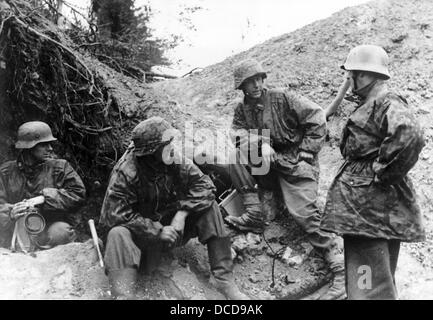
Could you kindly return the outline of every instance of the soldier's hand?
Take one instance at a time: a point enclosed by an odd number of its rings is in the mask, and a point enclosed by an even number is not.
[[[57,195],[58,189],[54,188],[44,188],[43,190],[42,188],[41,194],[45,197],[51,198],[55,198]]]
[[[164,226],[160,234],[160,240],[166,243],[170,246],[172,246],[178,241],[179,235],[176,231],[173,226],[169,225],[170,226]]]
[[[23,202],[17,202],[12,208],[9,214],[11,220],[15,221],[16,220],[20,217],[26,214],[28,209],[29,209],[29,205],[27,203]]]
[[[338,93],[338,95],[343,95],[347,92],[350,87],[352,82],[352,78],[350,74],[350,73],[347,72],[344,76],[343,78],[343,82],[340,87]]]
[[[268,144],[267,143],[263,143],[262,146],[262,153],[263,163],[265,167],[269,168],[272,162],[274,162],[276,157],[276,153],[274,149]]]
[[[312,163],[314,159],[314,155],[311,153],[303,151],[300,151],[299,156],[300,161],[304,161],[311,164]]]

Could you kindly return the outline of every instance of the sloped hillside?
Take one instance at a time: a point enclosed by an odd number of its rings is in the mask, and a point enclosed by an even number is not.
[[[268,83],[269,87],[284,86],[298,90],[323,106],[330,102],[340,83],[342,72],[339,68],[351,48],[357,44],[371,43],[383,46],[389,54],[392,62],[390,67],[392,75],[391,84],[409,98],[413,105],[419,106],[428,102],[433,96],[431,80],[433,76],[433,69],[430,65],[433,58],[433,3],[428,0],[413,1],[393,0],[379,0],[364,5],[345,9],[324,20],[318,21],[293,32],[269,40],[246,51],[206,68],[201,72],[188,78],[159,83],[154,89],[165,93],[184,107],[229,117],[220,120],[224,122],[231,116],[235,98],[240,96],[233,89],[232,69],[235,63],[246,58],[254,58],[262,62],[268,73]]]
[[[408,99],[410,106],[425,129],[426,145],[417,164],[410,174],[414,178],[428,233],[428,240],[423,243],[404,245],[402,257],[411,257],[416,259],[426,271],[429,279],[433,278],[433,261],[432,257],[433,247],[433,194],[431,169],[433,164],[433,38],[433,0],[377,0],[364,5],[348,8],[325,19],[311,24],[295,31],[269,40],[246,51],[206,68],[201,72],[185,79],[174,80],[154,85],[155,92],[166,94],[168,100],[175,101],[188,113],[201,115],[200,123],[206,123],[208,128],[221,129],[226,128],[230,125],[235,105],[241,94],[233,89],[232,69],[235,63],[246,58],[254,58],[262,62],[268,73],[267,83],[269,87],[283,86],[288,87],[310,98],[325,108],[332,100],[340,84],[343,73],[339,67],[344,61],[349,50],[356,45],[369,43],[383,46],[390,56],[391,86]],[[337,114],[329,123],[329,132],[330,140],[321,152],[321,177],[319,202],[323,205],[328,187],[341,161],[338,145],[340,132],[348,114],[353,110],[353,103],[344,101]],[[400,265],[411,266],[405,260]]]
[[[130,128],[141,120],[152,115],[162,115],[176,127],[182,128],[187,120],[192,121],[196,128],[221,130],[229,127],[236,101],[241,95],[233,89],[232,69],[235,63],[248,57],[260,60],[268,71],[268,85],[289,87],[307,96],[324,107],[333,99],[343,74],[339,68],[351,47],[364,43],[380,44],[387,50],[391,58],[392,85],[409,100],[411,107],[424,127],[427,144],[416,167],[411,172],[415,182],[426,222],[429,237],[425,243],[404,245],[397,276],[401,297],[407,299],[433,298],[432,252],[433,248],[433,194],[431,169],[433,162],[432,142],[433,136],[433,40],[433,0],[378,0],[368,4],[347,9],[288,34],[274,38],[189,77],[150,85],[144,84],[117,73],[76,48],[73,52],[93,73],[103,93],[100,105],[102,113],[113,128],[104,135],[98,134],[100,155],[107,156],[111,165],[128,142]],[[280,216],[267,230],[264,238],[250,234],[233,236],[233,254],[236,258],[236,281],[245,292],[258,299],[288,298],[301,298],[315,290],[327,280],[328,271],[291,220]],[[107,279],[98,265],[90,242],[78,244],[71,244],[36,254],[34,258],[2,250],[0,269],[5,274],[14,269],[13,276],[0,278],[1,287],[0,298],[78,298],[107,299]],[[143,278],[140,298],[155,299],[209,299],[222,298],[208,286],[208,271],[205,248],[195,241],[174,254],[171,261],[163,265],[157,277],[151,279]],[[353,107],[352,103],[345,101],[336,116],[329,123],[330,139],[320,154],[321,174],[319,203],[323,205],[328,187],[341,161],[338,146],[340,130]],[[15,108],[21,107],[13,97],[2,94],[9,84],[1,80],[12,64],[6,63],[6,68],[0,63],[0,160],[8,156],[7,148],[14,138],[14,131],[27,114],[14,113]],[[0,21],[5,21],[3,31],[16,27],[16,18],[9,18],[9,13],[16,14],[15,5],[24,13],[23,21],[67,46],[74,47],[55,27],[43,21],[21,0],[0,1]],[[90,199],[95,203],[96,208],[89,210],[89,215],[97,217],[110,165],[106,165],[103,172],[81,171],[86,176],[92,175],[88,182]],[[45,84],[53,85],[48,78],[39,78]],[[17,26],[20,32],[31,32],[26,28]],[[8,41],[4,34],[0,32],[0,41]],[[47,89],[46,93],[49,98],[55,92]],[[33,32],[28,39],[32,41],[37,38]],[[102,146],[107,146],[108,151],[104,154]],[[79,273],[88,268],[89,274]],[[41,284],[30,287],[28,283]],[[53,263],[47,268],[46,262]]]

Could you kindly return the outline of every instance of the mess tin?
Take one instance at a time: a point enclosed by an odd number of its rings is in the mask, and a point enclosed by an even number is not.
[[[24,224],[27,231],[29,233],[34,235],[39,234],[45,229],[46,224],[45,220],[41,214],[37,213],[29,213],[25,218]]]
[[[221,200],[219,204],[220,207],[224,209],[225,213],[232,216],[241,216],[244,212],[245,214],[245,209],[241,196],[237,191],[236,189],[233,190],[229,189],[224,192],[223,192],[219,198]]]

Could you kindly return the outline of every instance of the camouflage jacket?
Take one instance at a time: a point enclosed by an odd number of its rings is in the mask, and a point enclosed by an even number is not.
[[[240,144],[250,142],[250,147],[254,144],[260,146],[261,130],[265,129],[269,129],[270,133],[270,139],[261,139],[267,142],[273,147],[277,154],[277,159],[274,165],[284,169],[293,175],[306,176],[312,176],[313,171],[318,173],[318,165],[316,156],[322,147],[326,136],[326,121],[323,109],[319,106],[306,98],[289,91],[282,89],[265,89],[259,100],[253,100],[247,97],[240,103],[236,107],[232,124],[232,139],[235,138],[234,131],[241,139]],[[310,152],[316,157],[312,167],[306,163],[298,164],[300,151]],[[254,140],[254,135],[250,135],[249,141],[243,140],[245,135],[240,134],[240,130],[249,130],[251,129],[258,129],[258,139]]]
[[[140,242],[153,241],[157,240],[163,224],[168,224],[172,221],[167,221],[179,210],[185,210],[194,215],[199,215],[211,207],[215,198],[214,194],[215,188],[209,177],[203,174],[188,158],[183,164],[163,165],[158,169],[148,164],[139,157],[134,156],[134,147],[131,145],[113,169],[103,203],[101,211],[100,223],[109,228],[116,226],[124,226],[129,229],[135,238]]]
[[[383,83],[378,83],[372,89],[367,98],[351,115],[344,129],[340,148],[345,161],[331,185],[328,194],[325,210],[325,215],[322,221],[322,228],[340,234],[359,235],[373,238],[394,239],[405,241],[422,241],[425,236],[419,207],[416,202],[416,197],[413,186],[407,174],[417,161],[424,144],[421,128],[413,115],[408,108],[405,100],[399,96],[389,91]]]
[[[13,223],[9,217],[9,213],[15,203],[40,195],[43,188],[54,188],[53,191],[45,196],[45,202],[41,208],[41,212],[47,221],[57,221],[67,219],[67,215],[78,208],[84,203],[86,191],[83,182],[79,176],[69,163],[66,160],[54,159],[43,162],[30,170],[26,169],[21,161],[9,161],[3,164],[0,168],[0,241],[2,246],[8,246],[13,232]]]

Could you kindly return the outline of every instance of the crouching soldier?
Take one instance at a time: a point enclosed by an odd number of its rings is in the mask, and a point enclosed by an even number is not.
[[[303,97],[285,89],[266,89],[263,80],[268,76],[256,60],[246,60],[239,63],[234,70],[235,89],[242,90],[244,94],[243,100],[236,107],[232,124],[232,137],[239,150],[237,157],[232,157],[229,170],[233,183],[242,196],[246,212],[239,217],[227,216],[225,221],[242,231],[263,232],[269,205],[264,206],[272,196],[264,196],[261,203],[258,190],[265,194],[280,188],[287,211],[305,232],[311,244],[325,257],[334,275],[333,284],[328,292],[319,298],[324,299],[338,299],[344,295],[344,270],[342,250],[333,235],[320,229],[321,215],[316,203],[317,199],[319,175],[318,153],[323,145],[326,133],[326,122],[324,112],[320,106]],[[242,164],[242,159],[249,161],[247,165]],[[254,161],[254,156],[262,162]],[[259,189],[255,188],[256,182]]]
[[[397,294],[394,275],[395,274],[401,241],[415,242],[424,240],[425,235],[413,185],[407,174],[417,161],[424,144],[421,128],[410,110],[405,99],[388,89],[386,82],[390,77],[388,70],[388,55],[381,47],[370,45],[361,45],[351,50],[343,66],[351,80],[352,92],[360,97],[360,103],[350,116],[343,131],[340,148],[345,161],[336,176],[330,187],[325,208],[325,214],[320,228],[342,235],[344,239],[347,295],[349,299],[397,299]]]
[[[197,237],[200,242],[207,245],[210,267],[216,288],[229,299],[248,299],[239,290],[234,281],[231,251],[231,240],[226,232],[221,214],[214,195],[215,188],[209,177],[205,175],[188,159],[179,164],[167,164],[172,148],[167,130],[174,130],[167,121],[159,117],[153,117],[139,123],[132,132],[133,143],[118,162],[112,171],[102,208],[100,223],[110,228],[107,239],[104,259],[113,297],[122,298],[133,298],[141,257],[151,256],[154,251],[185,244],[190,238]]]
[[[52,142],[58,140],[53,137],[50,127],[46,123],[38,121],[33,121],[22,124],[18,130],[18,137],[15,147],[19,152],[17,160],[4,163],[0,168],[0,246],[5,247],[11,247],[17,250],[30,251],[38,249],[50,248],[57,245],[73,242],[77,236],[69,223],[68,217],[84,203],[86,190],[82,181],[77,173],[67,161],[53,158]],[[37,197],[42,199],[39,206],[33,206],[25,200]]]

